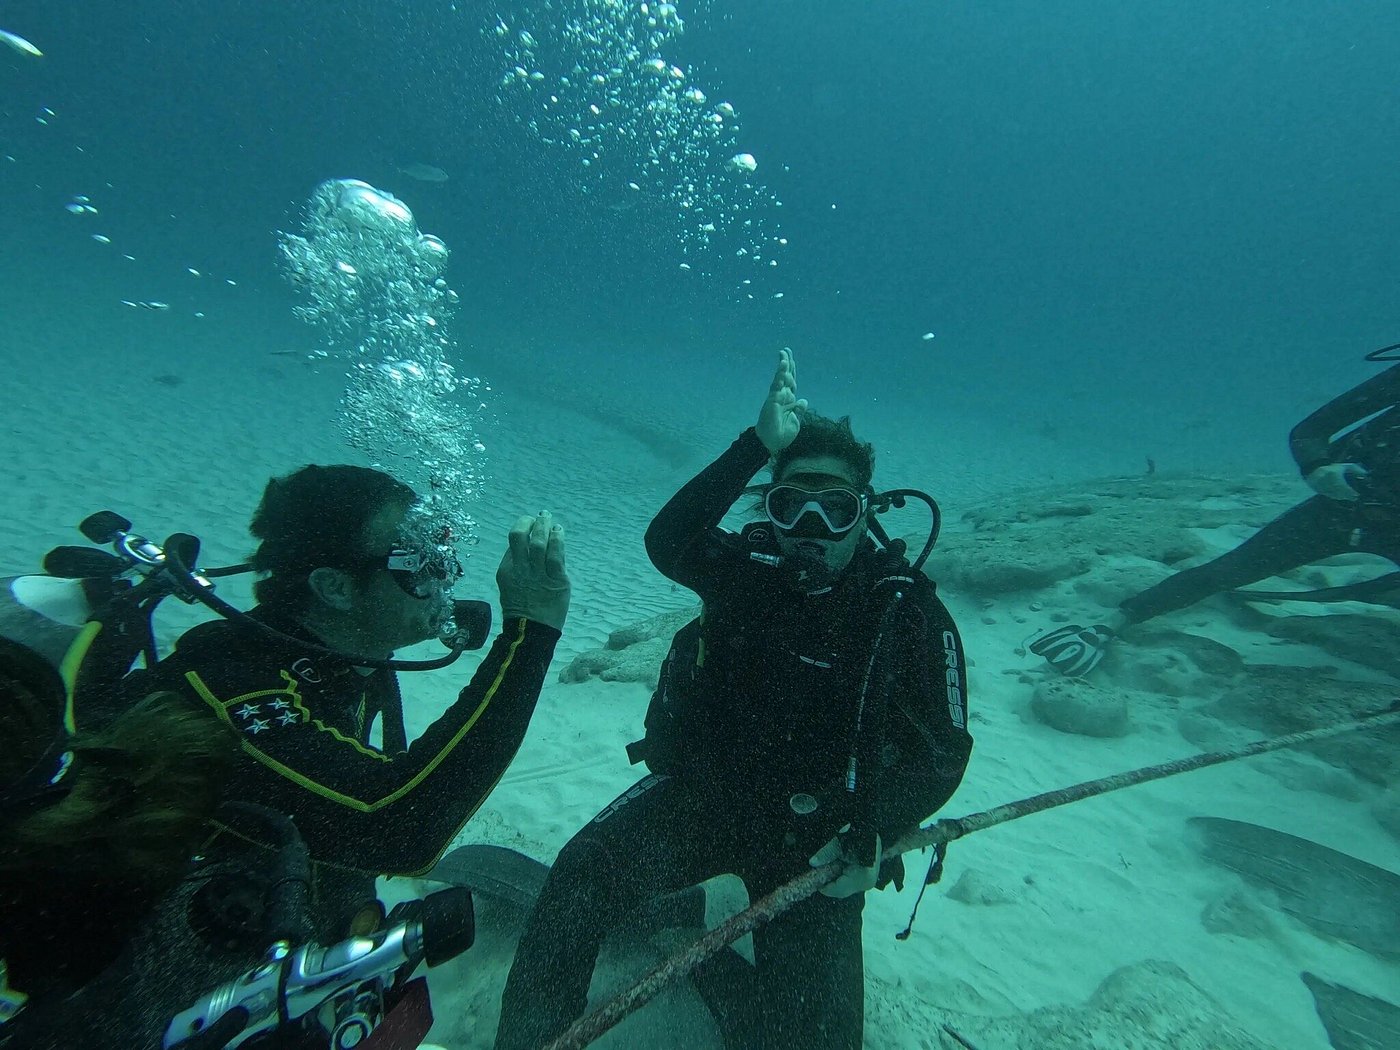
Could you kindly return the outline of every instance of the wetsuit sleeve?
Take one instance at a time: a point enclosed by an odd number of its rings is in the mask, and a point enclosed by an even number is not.
[[[895,761],[881,775],[875,803],[875,822],[887,846],[941,808],[955,792],[965,772],[973,741],[967,727],[967,681],[963,647],[952,617],[929,585],[913,596],[910,607],[901,618],[906,630],[899,651],[900,660],[886,717],[885,742]]]
[[[429,868],[489,794],[518,750],[538,698],[559,634],[554,628],[522,619],[509,620],[481,665],[451,707],[403,752],[393,754],[368,747],[319,720],[301,695],[301,682],[284,668],[200,664],[186,671],[184,685],[239,732],[244,753],[254,764],[239,774],[244,795],[295,817],[314,859],[385,874],[414,874]]]
[[[1372,415],[1400,403],[1400,365],[1395,365],[1327,403],[1294,427],[1289,438],[1290,450],[1304,477],[1320,466],[1336,462],[1332,438]]]
[[[703,596],[711,590],[717,581],[728,579],[720,553],[722,535],[718,527],[725,514],[740,497],[755,474],[767,464],[770,455],[753,428],[749,428],[717,459],[681,488],[653,519],[645,534],[645,545],[651,561],[663,575]]]

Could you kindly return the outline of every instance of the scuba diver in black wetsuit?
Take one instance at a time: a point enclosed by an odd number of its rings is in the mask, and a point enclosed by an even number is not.
[[[67,1012],[67,998],[114,962],[162,897],[189,871],[189,860],[206,831],[236,754],[237,742],[232,731],[209,720],[170,694],[149,696],[99,733],[76,733],[67,688],[52,662],[24,645],[0,637],[0,899],[0,1047],[45,1047],[52,1016]]]
[[[1399,363],[1321,407],[1297,425],[1290,434],[1290,450],[1306,483],[1317,494],[1281,515],[1235,549],[1207,563],[1180,572],[1121,603],[1118,611],[1104,623],[1089,626],[1067,625],[1038,636],[1028,647],[1067,675],[1085,675],[1097,665],[1108,643],[1127,627],[1318,560],[1350,552],[1372,553],[1400,564],[1400,367]],[[1400,590],[1400,579],[1389,575],[1357,588],[1340,588],[1336,598]],[[1260,597],[1281,597],[1260,592]]]
[[[517,521],[498,572],[504,629],[454,703],[410,746],[403,729],[395,669],[440,666],[485,640],[489,616],[452,644],[453,656],[416,665],[390,659],[394,650],[442,633],[467,604],[449,598],[460,571],[447,534],[423,509],[412,489],[378,470],[311,466],[269,482],[250,529],[261,542],[251,561],[259,607],[246,615],[204,592],[209,581],[168,542],[164,551],[118,527],[116,546],[153,574],[131,594],[175,576],[175,594],[206,603],[224,616],[187,631],[170,655],[107,689],[97,667],[74,698],[78,726],[118,726],[138,699],[160,691],[217,732],[233,734],[236,755],[216,813],[200,839],[196,868],[163,901],[118,962],[72,996],[36,1047],[77,1045],[138,1050],[201,1035],[203,1025],[251,996],[254,1022],[272,1032],[286,1015],[281,992],[259,985],[274,948],[276,967],[295,966],[303,979],[270,970],[266,978],[298,990],[302,1009],[332,991],[344,993],[352,1015],[368,1002],[366,1026],[378,1024],[364,983],[410,973],[427,942],[430,962],[470,941],[470,910],[457,899],[424,911],[432,944],[385,914],[375,897],[374,878],[381,874],[417,874],[430,868],[502,776],[524,736],[567,613],[570,588],[564,565],[563,533],[546,512]],[[128,634],[138,616],[81,636],[64,658],[82,669],[112,661],[101,644]],[[319,968],[328,958],[348,967],[344,981],[328,979]],[[382,722],[380,747],[370,740],[374,721]],[[306,1022],[325,1045],[319,1019]],[[133,597],[123,601],[138,613],[145,607]],[[134,653],[117,660],[124,674]]]
[[[848,424],[812,415],[796,396],[795,366],[785,350],[757,425],[679,491],[654,519],[646,534],[647,550],[658,570],[703,598],[703,615],[676,634],[647,717],[646,738],[629,751],[652,771],[594,818],[561,850],[522,937],[504,993],[496,1050],[532,1049],[556,1036],[581,1013],[600,945],[607,933],[649,900],[727,873],[738,874],[754,901],[812,866],[845,859],[846,869],[836,882],[754,933],[755,968],[744,983],[757,989],[757,1014],[740,1046],[854,1048],[862,1044],[864,994],[861,921],[865,890],[903,876],[898,864],[880,865],[881,849],[946,803],[962,779],[973,741],[967,731],[965,663],[955,624],[926,577],[902,558],[902,543],[877,548],[867,533],[883,534],[871,515],[873,449],[855,438]],[[718,524],[765,464],[773,469],[763,500],[767,518],[734,535]]]
[[[191,629],[153,670],[135,673],[130,686],[142,694],[158,687],[178,692],[240,734],[243,755],[228,794],[294,816],[315,863],[364,874],[420,874],[432,866],[505,770],[522,741],[567,613],[570,585],[564,569],[563,533],[547,512],[518,521],[498,573],[504,628],[472,679],[449,709],[409,746],[405,739],[396,674],[381,663],[397,649],[431,638],[451,612],[450,589],[462,573],[440,524],[421,518],[414,490],[386,474],[366,468],[310,466],[269,483],[251,528],[261,543],[250,564],[265,575],[256,585],[253,619],[278,630],[272,638],[237,621],[218,619]],[[381,748],[369,742],[375,716],[382,717]]]

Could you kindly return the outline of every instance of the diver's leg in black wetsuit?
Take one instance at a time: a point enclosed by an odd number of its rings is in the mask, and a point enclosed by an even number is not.
[[[1180,572],[1123,602],[1119,607],[1130,623],[1137,623],[1192,605],[1210,596],[1240,587],[1324,558],[1365,548],[1353,545],[1352,538],[1359,526],[1358,507],[1317,495],[1282,514],[1236,548],[1207,563]]]
[[[697,793],[673,778],[650,776],[639,782],[578,832],[559,853],[519,943],[502,998],[502,1011],[495,1044],[496,1050],[534,1050],[556,1037],[584,1012],[593,971],[604,938],[650,900],[733,869],[734,858],[716,814]]]
[[[800,1047],[804,1050],[861,1050],[863,1037],[864,976],[861,932],[864,894],[832,899],[819,894],[804,900],[754,933],[754,948],[762,1005],[765,1050]]]
[[[1400,507],[1393,508],[1377,508],[1362,516],[1363,524],[1360,538],[1354,549],[1383,557],[1400,566]]]

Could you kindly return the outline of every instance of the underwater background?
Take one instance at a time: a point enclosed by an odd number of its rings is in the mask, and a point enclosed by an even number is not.
[[[397,194],[455,251],[452,278],[465,298],[460,337],[471,368],[521,352],[577,383],[614,388],[640,359],[678,367],[687,391],[709,401],[757,349],[789,344],[801,353],[805,379],[859,417],[938,423],[945,441],[1019,442],[1027,476],[1134,469],[1150,454],[1161,467],[1282,467],[1284,431],[1310,406],[1364,375],[1360,352],[1393,339],[1400,103],[1390,77],[1400,18],[1389,3],[994,3],[708,3],[689,11],[665,58],[738,109],[739,144],[759,161],[745,216],[791,239],[752,302],[736,290],[753,269],[718,242],[706,260],[710,279],[678,271],[683,216],[657,193],[630,211],[608,210],[573,149],[545,145],[520,122],[530,102],[497,86],[511,56],[490,31],[498,10],[482,3],[292,3],[5,3],[6,23],[50,44],[41,63],[6,53],[3,83],[5,234],[0,250],[6,341],[37,348],[101,325],[111,354],[164,337],[194,359],[302,342],[273,263],[274,229],[287,227],[312,187],[327,177],[358,177]],[[504,4],[499,14],[539,29],[589,4]],[[115,308],[131,297],[171,301],[161,330]],[[397,171],[415,161],[442,167],[449,182],[418,184]],[[187,278],[187,265],[239,279],[236,294]],[[92,195],[103,213],[76,220],[61,207],[71,194]],[[890,398],[892,376],[913,370],[927,377]],[[232,339],[229,329],[253,313],[262,323]],[[104,230],[119,251],[103,251],[88,235]]]
[[[548,505],[569,525],[575,601],[558,668],[637,619],[687,605],[645,562],[641,532],[666,497],[752,422],[781,346],[799,359],[801,394],[878,446],[878,484],[924,487],[942,502],[954,559],[961,532],[1052,498],[1113,502],[1088,480],[1161,478],[1180,486],[1122,503],[1135,520],[1159,514],[1219,554],[1306,493],[1287,450],[1288,429],[1318,406],[1380,369],[1362,354],[1400,338],[1400,92],[1394,90],[1400,7],[1374,0],[1246,2],[696,0],[646,6],[629,0],[72,2],[0,0],[0,27],[33,42],[42,58],[0,47],[0,572],[25,572],[87,512],[112,505],[152,532],[191,529],[227,563],[247,554],[246,521],[267,478],[307,462],[374,461],[421,483],[415,440],[471,461],[460,495],[483,553],[467,570],[483,593],[505,529],[517,513]],[[1400,870],[1400,840],[1369,809],[1391,785],[1373,770],[1345,789],[1308,766],[1200,775],[1076,817],[1046,817],[1028,839],[1007,836],[977,860],[994,885],[934,904],[911,943],[893,943],[913,896],[886,894],[867,911],[868,1046],[942,1046],[930,1019],[988,1017],[978,1048],[1112,1045],[1028,1035],[1005,1019],[1086,1001],[1104,979],[1146,959],[1168,959],[1214,996],[1255,1043],[1177,1033],[1162,1043],[1124,1027],[1119,1046],[1329,1046],[1298,972],[1311,969],[1375,996],[1400,987],[1395,961],[1291,927],[1252,938],[1199,915],[1234,885],[1176,841],[1195,814],[1258,820]],[[286,246],[316,237],[308,202],[320,184],[359,178],[410,208],[417,228],[442,240],[453,305],[426,346],[461,379],[459,415],[365,441],[363,428],[398,426],[390,405],[347,399],[347,374],[381,361],[313,323]],[[1031,593],[945,590],[975,665],[971,690],[977,748],[955,814],[1204,747],[1208,734],[1180,731],[1179,708],[1222,698],[1218,668],[1109,678],[1142,699],[1136,736],[1087,742],[1034,723],[1022,638],[1058,607],[1078,616],[1125,577],[1108,541],[1093,584]],[[519,761],[468,831],[547,858],[632,776],[620,748],[640,727],[647,681],[559,681],[553,675]],[[1177,621],[1254,661],[1308,668],[1327,682],[1391,688],[1393,670],[1341,660],[1324,645],[1288,648],[1210,607]],[[409,684],[410,728],[423,728],[469,672]],[[451,1048],[488,1045],[491,1024],[433,1037]],[[483,961],[463,981],[504,979]],[[1229,525],[1195,517],[1237,507]],[[1264,476],[1244,498],[1231,485]]]

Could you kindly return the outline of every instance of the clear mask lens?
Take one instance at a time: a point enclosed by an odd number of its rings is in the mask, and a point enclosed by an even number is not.
[[[401,529],[394,548],[388,553],[386,566],[398,584],[411,596],[421,599],[449,593],[463,574],[461,562],[451,542],[452,534],[450,526],[424,518],[410,517]]]
[[[797,531],[800,523],[804,532],[815,530],[835,536],[843,535],[856,526],[865,514],[867,505],[865,497],[848,488],[834,488],[815,492],[788,485],[773,485],[765,495],[765,512],[775,526],[788,532]]]

